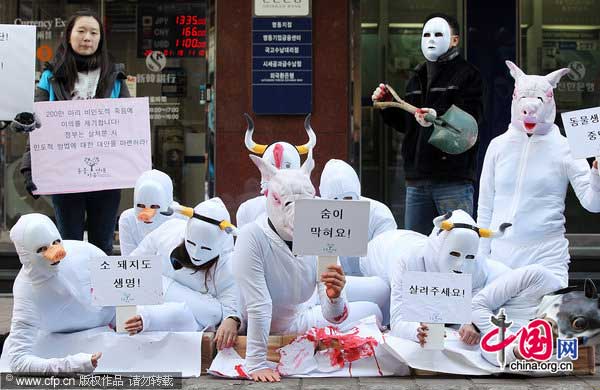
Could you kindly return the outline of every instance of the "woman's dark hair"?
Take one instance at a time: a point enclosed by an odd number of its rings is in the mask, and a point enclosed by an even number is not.
[[[427,23],[430,19],[432,19],[436,17],[439,17],[445,20],[446,20],[450,27],[451,31],[452,34],[455,35],[460,36],[460,30],[458,21],[453,17],[449,15],[442,13],[432,13],[426,17],[423,23],[423,24]]]
[[[87,9],[78,11],[71,16],[67,23],[64,36],[57,49],[56,54],[52,62],[52,71],[55,77],[62,79],[68,93],[72,93],[78,77],[77,72],[83,70],[90,70],[100,68],[100,75],[96,91],[101,94],[108,89],[106,84],[110,81],[108,77],[112,67],[112,62],[110,59],[105,38],[105,31],[100,17],[93,11]],[[100,40],[96,52],[89,56],[81,56],[76,53],[71,46],[70,41],[71,34],[77,20],[79,17],[92,17],[98,22],[100,29]],[[78,69],[78,63],[85,63],[88,69]]]
[[[174,260],[180,265],[178,266],[196,271],[194,273],[201,271],[205,271],[205,278],[204,282],[205,284],[205,288],[208,293],[208,277],[211,270],[217,263],[220,257],[218,256],[201,265],[195,265],[192,261],[187,251],[184,243],[182,243],[172,251],[171,256],[172,261]],[[214,276],[213,280],[214,283]]]

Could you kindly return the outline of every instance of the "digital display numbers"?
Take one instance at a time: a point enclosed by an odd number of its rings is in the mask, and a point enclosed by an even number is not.
[[[161,51],[166,57],[197,57],[202,58],[206,57],[207,49],[206,11],[204,4],[182,4],[176,3],[154,6],[140,5],[138,16],[138,55],[145,57],[154,51]]]

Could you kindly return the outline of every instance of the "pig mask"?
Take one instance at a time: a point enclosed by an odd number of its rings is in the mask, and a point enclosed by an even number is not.
[[[568,68],[563,68],[555,71],[545,76],[527,75],[518,67],[510,61],[505,61],[508,67],[511,75],[515,80],[515,88],[513,94],[511,113],[511,122],[512,126],[528,134],[537,134],[541,135],[546,134],[553,128],[556,114],[556,109],[553,92],[562,76],[570,72]]]
[[[310,178],[311,171],[314,167],[314,161],[312,157],[312,150],[310,150],[307,158],[303,165],[298,169],[293,169],[279,170],[267,162],[263,159],[253,155],[250,155],[251,160],[259,169],[263,178],[268,181],[267,204],[266,208],[268,217],[281,238],[286,241],[293,241],[294,202],[299,199],[305,199],[314,198],[315,194],[315,190]]]

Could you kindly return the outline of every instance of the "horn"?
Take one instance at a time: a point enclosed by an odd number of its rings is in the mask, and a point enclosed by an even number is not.
[[[267,145],[257,144],[254,142],[252,138],[254,130],[254,123],[251,117],[247,113],[243,113],[247,122],[247,127],[245,135],[245,144],[248,150],[254,153],[261,155],[266,151]]]
[[[445,214],[441,216],[436,217],[433,221],[434,226],[440,229],[449,230],[449,229],[444,228],[443,223],[444,222],[450,218],[451,218],[452,214],[452,212],[450,211]],[[448,227],[448,224],[446,224],[446,227]]]
[[[594,299],[598,298],[597,292],[597,288],[592,280],[588,278],[587,280],[586,278],[584,285],[584,289],[585,295],[587,298]]]
[[[308,113],[305,119],[304,126],[304,127],[308,135],[309,139],[308,143],[299,146],[295,146],[299,154],[303,155],[308,153],[309,149],[313,149],[316,144],[316,136],[310,124],[311,113]]]
[[[497,231],[492,231],[488,229],[480,229],[480,237],[489,238],[497,238],[501,237],[505,234],[505,230],[513,225],[510,223],[502,223]],[[486,232],[484,231],[489,231],[489,236],[485,236]]]
[[[237,236],[237,229],[230,221],[224,220],[220,222],[219,227],[219,228],[227,233],[232,235]]]

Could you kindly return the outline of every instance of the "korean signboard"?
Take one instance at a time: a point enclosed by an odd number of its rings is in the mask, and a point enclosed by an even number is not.
[[[367,253],[370,204],[368,201],[303,199],[295,202],[294,236],[293,249],[294,254],[326,256],[361,256]]]
[[[148,98],[129,98],[125,99],[94,99],[35,103],[35,110],[43,126],[30,134],[33,180],[38,189],[37,194],[49,194],[94,191],[121,188],[132,188],[141,173],[151,168],[150,126]]]
[[[162,279],[160,257],[156,256],[142,257],[109,256],[91,259],[90,267],[93,303],[98,306],[118,306],[153,305],[163,303]]]
[[[600,156],[600,107],[561,113],[563,123],[573,157],[577,159]]]
[[[401,316],[403,321],[419,322],[439,324],[462,324],[471,322],[471,302],[472,280],[470,274],[462,274],[431,272],[423,272],[407,271],[402,274],[401,281],[402,297]]]
[[[307,12],[302,11],[302,17],[295,17],[280,13],[259,12],[259,3],[263,4],[263,0],[256,0],[252,31],[252,95],[253,111],[257,114],[306,114],[311,112],[312,108],[312,19]],[[261,17],[261,15],[279,15],[271,17]],[[264,9],[272,10],[277,9],[268,7]],[[303,1],[307,8],[309,2]]]

